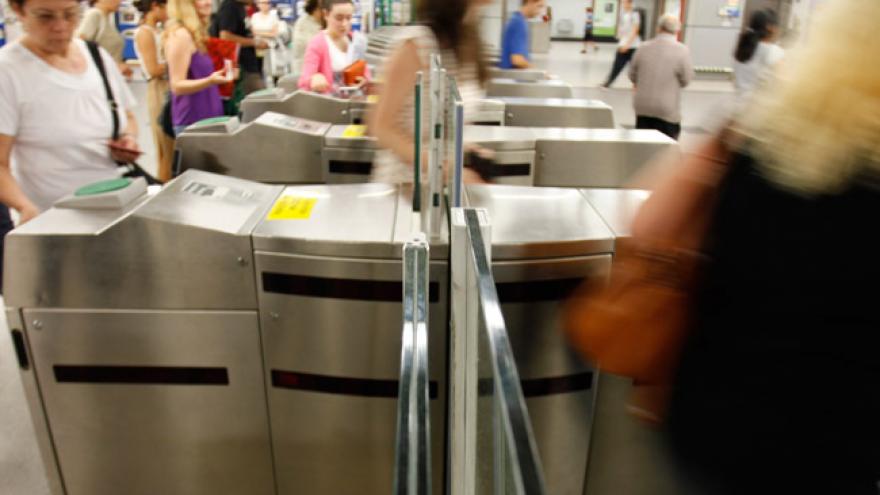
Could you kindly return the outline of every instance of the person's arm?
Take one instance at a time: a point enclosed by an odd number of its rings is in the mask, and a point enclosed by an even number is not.
[[[139,53],[147,73],[150,78],[161,78],[166,72],[168,67],[164,64],[159,64],[157,54],[158,51],[153,34],[146,29],[139,29],[136,34],[135,41]]]
[[[628,71],[628,75],[634,86],[638,84],[638,72],[640,64],[641,57],[642,51],[638,50],[632,60]]]
[[[298,85],[300,89],[322,93],[329,89],[329,82],[321,72],[321,65],[323,58],[322,50],[319,48],[320,42],[319,36],[324,36],[319,32],[310,42],[306,50],[303,62],[303,65]]]
[[[174,95],[187,95],[196,93],[214,85],[223,84],[227,82],[224,69],[219,70],[204,78],[191,80],[187,78],[191,58],[196,49],[195,45],[188,31],[181,27],[175,29],[168,37],[166,44],[166,54],[168,66],[170,89]]]
[[[685,46],[683,52],[681,59],[680,66],[678,73],[678,77],[681,87],[683,88],[688,86],[694,77],[694,71],[689,49]]]
[[[36,206],[22,191],[12,175],[10,167],[10,159],[12,147],[14,143],[14,136],[0,134],[0,202],[18,211],[20,216],[19,221],[19,225],[23,224],[37,216],[40,212]]]
[[[531,67],[528,57],[529,51],[529,37],[527,24],[521,23],[517,23],[511,26],[511,41],[511,49],[510,62],[513,67],[519,69],[526,69]]]
[[[417,47],[414,41],[406,41],[391,56],[384,72],[385,84],[379,101],[367,117],[370,133],[375,136],[380,147],[389,150],[401,161],[408,164],[414,164],[414,136],[410,133],[402,130],[395,124],[407,101],[414,98],[414,88],[418,71],[422,70]]]
[[[100,28],[101,18],[101,12],[95,9],[89,9],[84,15],[76,33],[78,37],[86,41],[93,41],[97,36]]]

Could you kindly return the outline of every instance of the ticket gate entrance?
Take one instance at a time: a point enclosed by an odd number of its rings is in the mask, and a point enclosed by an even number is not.
[[[274,112],[306,119],[334,124],[362,124],[365,117],[367,102],[359,100],[337,98],[332,96],[299,90],[288,92],[281,88],[260,90],[244,98],[241,103],[242,115],[242,122],[247,123],[254,121],[266,112]]]
[[[497,97],[504,104],[505,112],[505,126],[533,127],[565,127],[590,129],[595,128],[615,128],[613,109],[607,104],[598,100],[589,100],[568,98]]]
[[[573,98],[573,91],[571,86],[563,81],[555,80],[521,81],[523,80],[497,78],[488,80],[486,87],[486,94],[488,98],[507,97],[561,98]]]
[[[53,487],[63,495],[186,493],[201,494],[387,493],[391,490],[400,338],[401,247],[413,228],[410,190],[383,184],[282,187],[189,170],[155,194],[125,180],[70,198],[7,236],[7,311],[23,379]],[[474,184],[465,188],[466,204],[487,208],[492,218],[493,272],[547,476],[548,493],[582,494],[592,411],[595,406],[593,370],[574,360],[558,331],[558,304],[582,278],[606,276],[616,236],[585,193],[575,190]],[[447,304],[449,287],[448,231],[431,243],[430,292],[430,395],[434,491],[444,492]]]

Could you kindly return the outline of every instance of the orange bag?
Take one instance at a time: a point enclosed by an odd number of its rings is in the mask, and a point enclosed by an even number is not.
[[[659,184],[637,214],[631,239],[619,242],[608,283],[586,282],[567,304],[564,325],[571,341],[577,350],[604,371],[633,378],[636,389],[632,400],[646,418],[659,422],[663,415],[666,397],[688,326],[701,257],[699,253],[708,228],[718,187],[726,169],[728,153],[720,137],[705,145],[700,152],[687,157],[672,174]]]
[[[345,86],[354,86],[358,84],[360,79],[366,77],[366,72],[367,66],[365,60],[359,59],[354,62],[343,70],[343,82]]]

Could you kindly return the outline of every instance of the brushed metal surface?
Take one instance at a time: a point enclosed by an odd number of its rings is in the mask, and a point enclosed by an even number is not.
[[[278,489],[279,495],[307,493],[349,493],[382,494],[392,492],[397,404],[394,398],[353,396],[269,387],[269,402]],[[278,369],[338,377],[395,380],[399,377],[402,318],[401,303],[313,297],[260,292],[261,325],[267,370]],[[359,280],[399,281],[403,278],[400,259],[364,260],[257,253],[257,270],[296,275]],[[429,346],[430,380],[438,383],[439,398],[431,401],[431,417],[442,418],[445,414],[448,265],[444,262],[434,262],[430,268],[430,281],[439,284],[440,301],[429,305]],[[445,449],[445,424],[439,420],[432,422],[432,466],[434,493],[443,493]]]
[[[604,128],[615,128],[615,122],[612,108],[607,104],[598,100],[590,100],[552,97],[546,98],[524,97],[503,97],[498,99],[505,103],[506,120],[504,124],[508,126],[543,127]]]
[[[35,369],[36,364],[20,309],[16,308],[6,308],[6,320],[10,331],[20,331],[24,335],[29,363],[28,369],[23,369],[19,367],[20,375],[38,447],[46,476],[47,485],[52,495],[65,495],[63,482],[45,410]]]
[[[137,311],[69,311],[25,309],[24,313],[46,410],[68,495],[129,495],[246,493],[268,495],[274,493],[266,404],[260,360],[260,343],[257,312]],[[58,383],[53,376],[53,365],[207,366],[228,368],[229,384],[225,386],[89,383]]]
[[[502,69],[495,67],[489,68],[489,77],[492,78],[511,79],[521,81],[538,81],[547,79],[548,75],[546,71],[537,69]]]
[[[625,187],[638,171],[661,153],[678,150],[678,143],[657,131],[648,130],[575,129],[535,128],[538,159],[534,183],[539,186],[562,187],[585,187],[612,188]]]
[[[92,308],[122,309],[129,308],[156,309],[256,309],[256,300],[250,232],[280,192],[281,188],[191,170],[174,180],[159,193],[133,209],[120,211],[116,220],[111,220],[106,212],[59,210],[53,209],[6,236],[6,303],[15,307]],[[84,220],[76,230],[62,222]]]
[[[348,100],[337,98],[326,95],[299,90],[274,100],[262,97],[242,100],[242,122],[247,123],[254,121],[266,112],[275,112],[280,114],[333,124],[346,124],[351,123],[349,112],[350,105]]]
[[[467,206],[487,209],[492,226],[492,255],[494,260],[526,259],[588,255],[610,253],[613,247],[613,235],[598,214],[580,193],[572,189],[525,187],[498,185],[467,185],[465,189]]]
[[[348,125],[332,125],[326,133],[324,139],[324,146],[332,148],[361,149],[368,149],[373,150],[378,148],[375,137],[366,134],[356,137],[350,137],[345,135],[350,126]]]
[[[650,191],[631,189],[612,189],[588,188],[580,191],[601,216],[614,233],[617,239],[631,236],[632,222],[638,210],[650,195]]]
[[[249,124],[243,125],[232,133],[183,133],[176,139],[176,149],[180,151],[182,170],[195,169],[256,181],[272,183],[317,183],[323,180],[321,153],[323,146],[323,137],[331,125],[322,122],[293,117],[268,111]]]
[[[509,97],[565,98],[573,98],[572,86],[564,82],[556,80],[526,81],[518,81],[514,79],[509,79],[498,78],[490,79],[486,84],[486,94],[487,98]]]
[[[501,151],[510,151],[535,150],[535,138],[530,129],[522,127],[510,127],[479,125],[466,125],[464,128],[464,141],[467,143],[475,143],[492,150]]]

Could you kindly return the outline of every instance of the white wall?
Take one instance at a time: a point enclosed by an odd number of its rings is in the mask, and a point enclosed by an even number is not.
[[[547,0],[547,4],[552,7],[553,21],[551,36],[555,38],[561,38],[582,39],[586,17],[585,10],[587,6],[592,6],[593,0]],[[655,13],[657,6],[657,0],[634,0],[634,6],[638,8],[644,8],[647,12],[647,20],[650,24],[648,25],[647,34],[652,32],[651,25],[657,17]],[[563,20],[568,20],[573,28],[570,32],[563,32],[560,28],[564,26]]]

